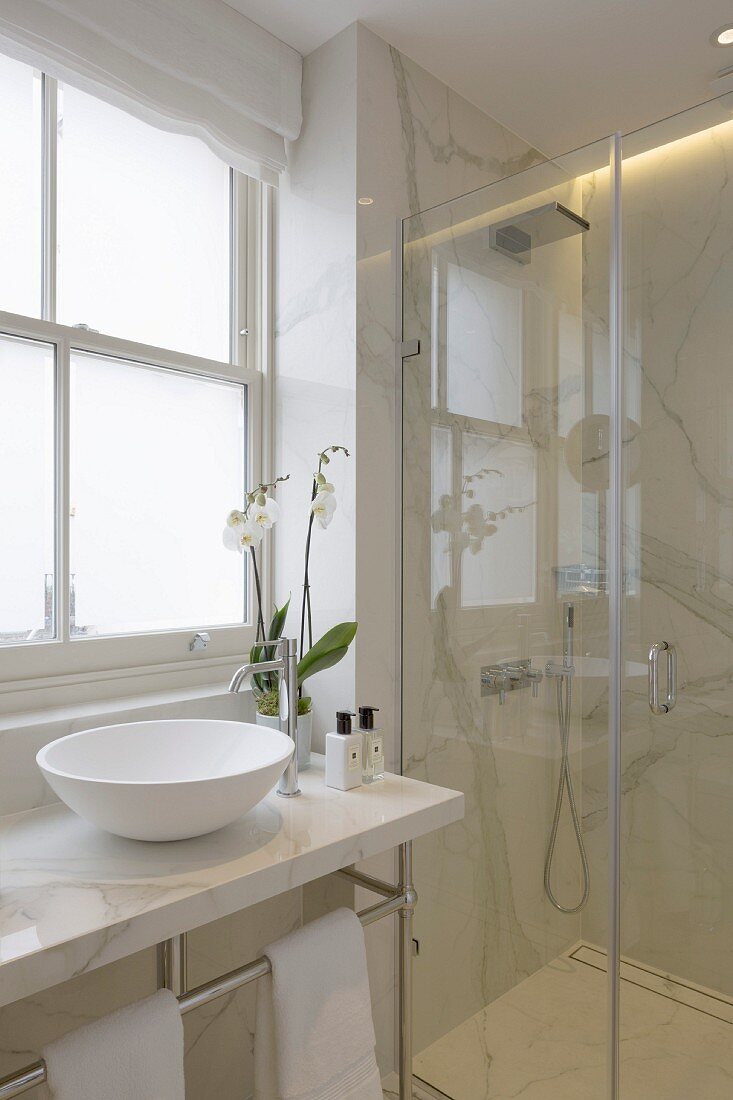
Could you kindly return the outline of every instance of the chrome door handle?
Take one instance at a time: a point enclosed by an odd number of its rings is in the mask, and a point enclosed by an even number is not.
[[[675,646],[663,640],[652,645],[649,651],[648,664],[648,683],[649,705],[651,712],[658,715],[667,713],[675,706],[677,699],[677,658]],[[660,703],[659,698],[658,659],[661,652],[665,652],[667,659],[667,685],[665,701]]]

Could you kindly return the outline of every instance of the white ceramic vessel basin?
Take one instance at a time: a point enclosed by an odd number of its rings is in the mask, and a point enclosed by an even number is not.
[[[289,763],[294,748],[291,741],[283,732],[247,723],[214,720],[188,719],[129,723],[91,729],[60,738],[41,749],[36,758],[42,773],[59,798],[81,817],[111,833],[136,840],[171,841],[203,835],[231,823],[252,809],[273,787]]]

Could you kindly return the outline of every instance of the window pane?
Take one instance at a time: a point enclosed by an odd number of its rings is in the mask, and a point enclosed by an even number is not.
[[[2,167],[0,177],[0,310],[39,317],[41,305],[41,152],[41,81],[32,68],[0,55],[0,148],[2,152]]]
[[[7,644],[53,638],[54,526],[54,351],[50,345],[0,335],[0,508],[3,535],[0,539],[0,643]]]
[[[164,132],[73,88],[65,87],[60,95],[59,190],[59,282],[58,319],[69,326],[83,324],[105,333],[224,361],[229,359],[229,169],[197,139]]]
[[[71,510],[72,636],[85,636],[241,623],[245,604],[243,558],[224,549],[221,538],[225,515],[244,498],[246,394],[241,385],[74,351],[71,363]]]

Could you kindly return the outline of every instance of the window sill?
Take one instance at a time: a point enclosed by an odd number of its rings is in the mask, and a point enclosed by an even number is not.
[[[5,716],[11,716],[15,720],[22,715],[39,712],[45,713],[52,708],[75,708],[106,702],[116,705],[133,697],[150,697],[155,694],[204,691],[213,687],[219,690],[228,683],[231,676],[244,659],[240,653],[236,655],[209,657],[201,656],[183,661],[34,678],[0,681],[0,727]]]
[[[147,691],[110,698],[83,701],[78,700],[55,705],[40,706],[0,717],[0,815],[19,812],[57,801],[45,782],[35,762],[36,753],[47,743],[61,736],[84,729],[130,721],[150,721],[180,717],[246,721],[254,721],[254,703],[250,689],[234,695],[228,692],[228,680],[194,686]]]
[[[196,714],[190,713],[192,707],[199,710],[209,704],[215,704],[218,718],[224,717],[223,711],[232,710],[231,718],[246,720],[253,706],[251,689],[247,688],[236,694],[228,693],[228,681],[184,689],[156,691],[108,699],[46,707],[4,715],[0,719],[0,737],[8,731],[32,727],[36,729],[61,723],[74,725],[75,729],[89,728],[95,723],[102,725],[125,721],[149,720],[148,716],[141,718],[136,712],[143,710],[154,710],[156,718],[169,718],[177,716],[170,711],[186,710],[188,717],[207,717],[208,713]]]

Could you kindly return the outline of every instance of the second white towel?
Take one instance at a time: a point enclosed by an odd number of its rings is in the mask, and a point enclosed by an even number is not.
[[[272,974],[258,983],[255,1041],[255,1100],[382,1100],[381,1082],[374,1052],[375,1043],[363,929],[356,915],[350,909],[340,909],[277,941],[265,951],[272,965]]]
[[[148,999],[121,1009],[76,1030],[46,1048],[43,1052],[47,1067],[49,1087],[53,1100],[185,1100],[183,1027],[176,998],[168,990],[161,990]]]

